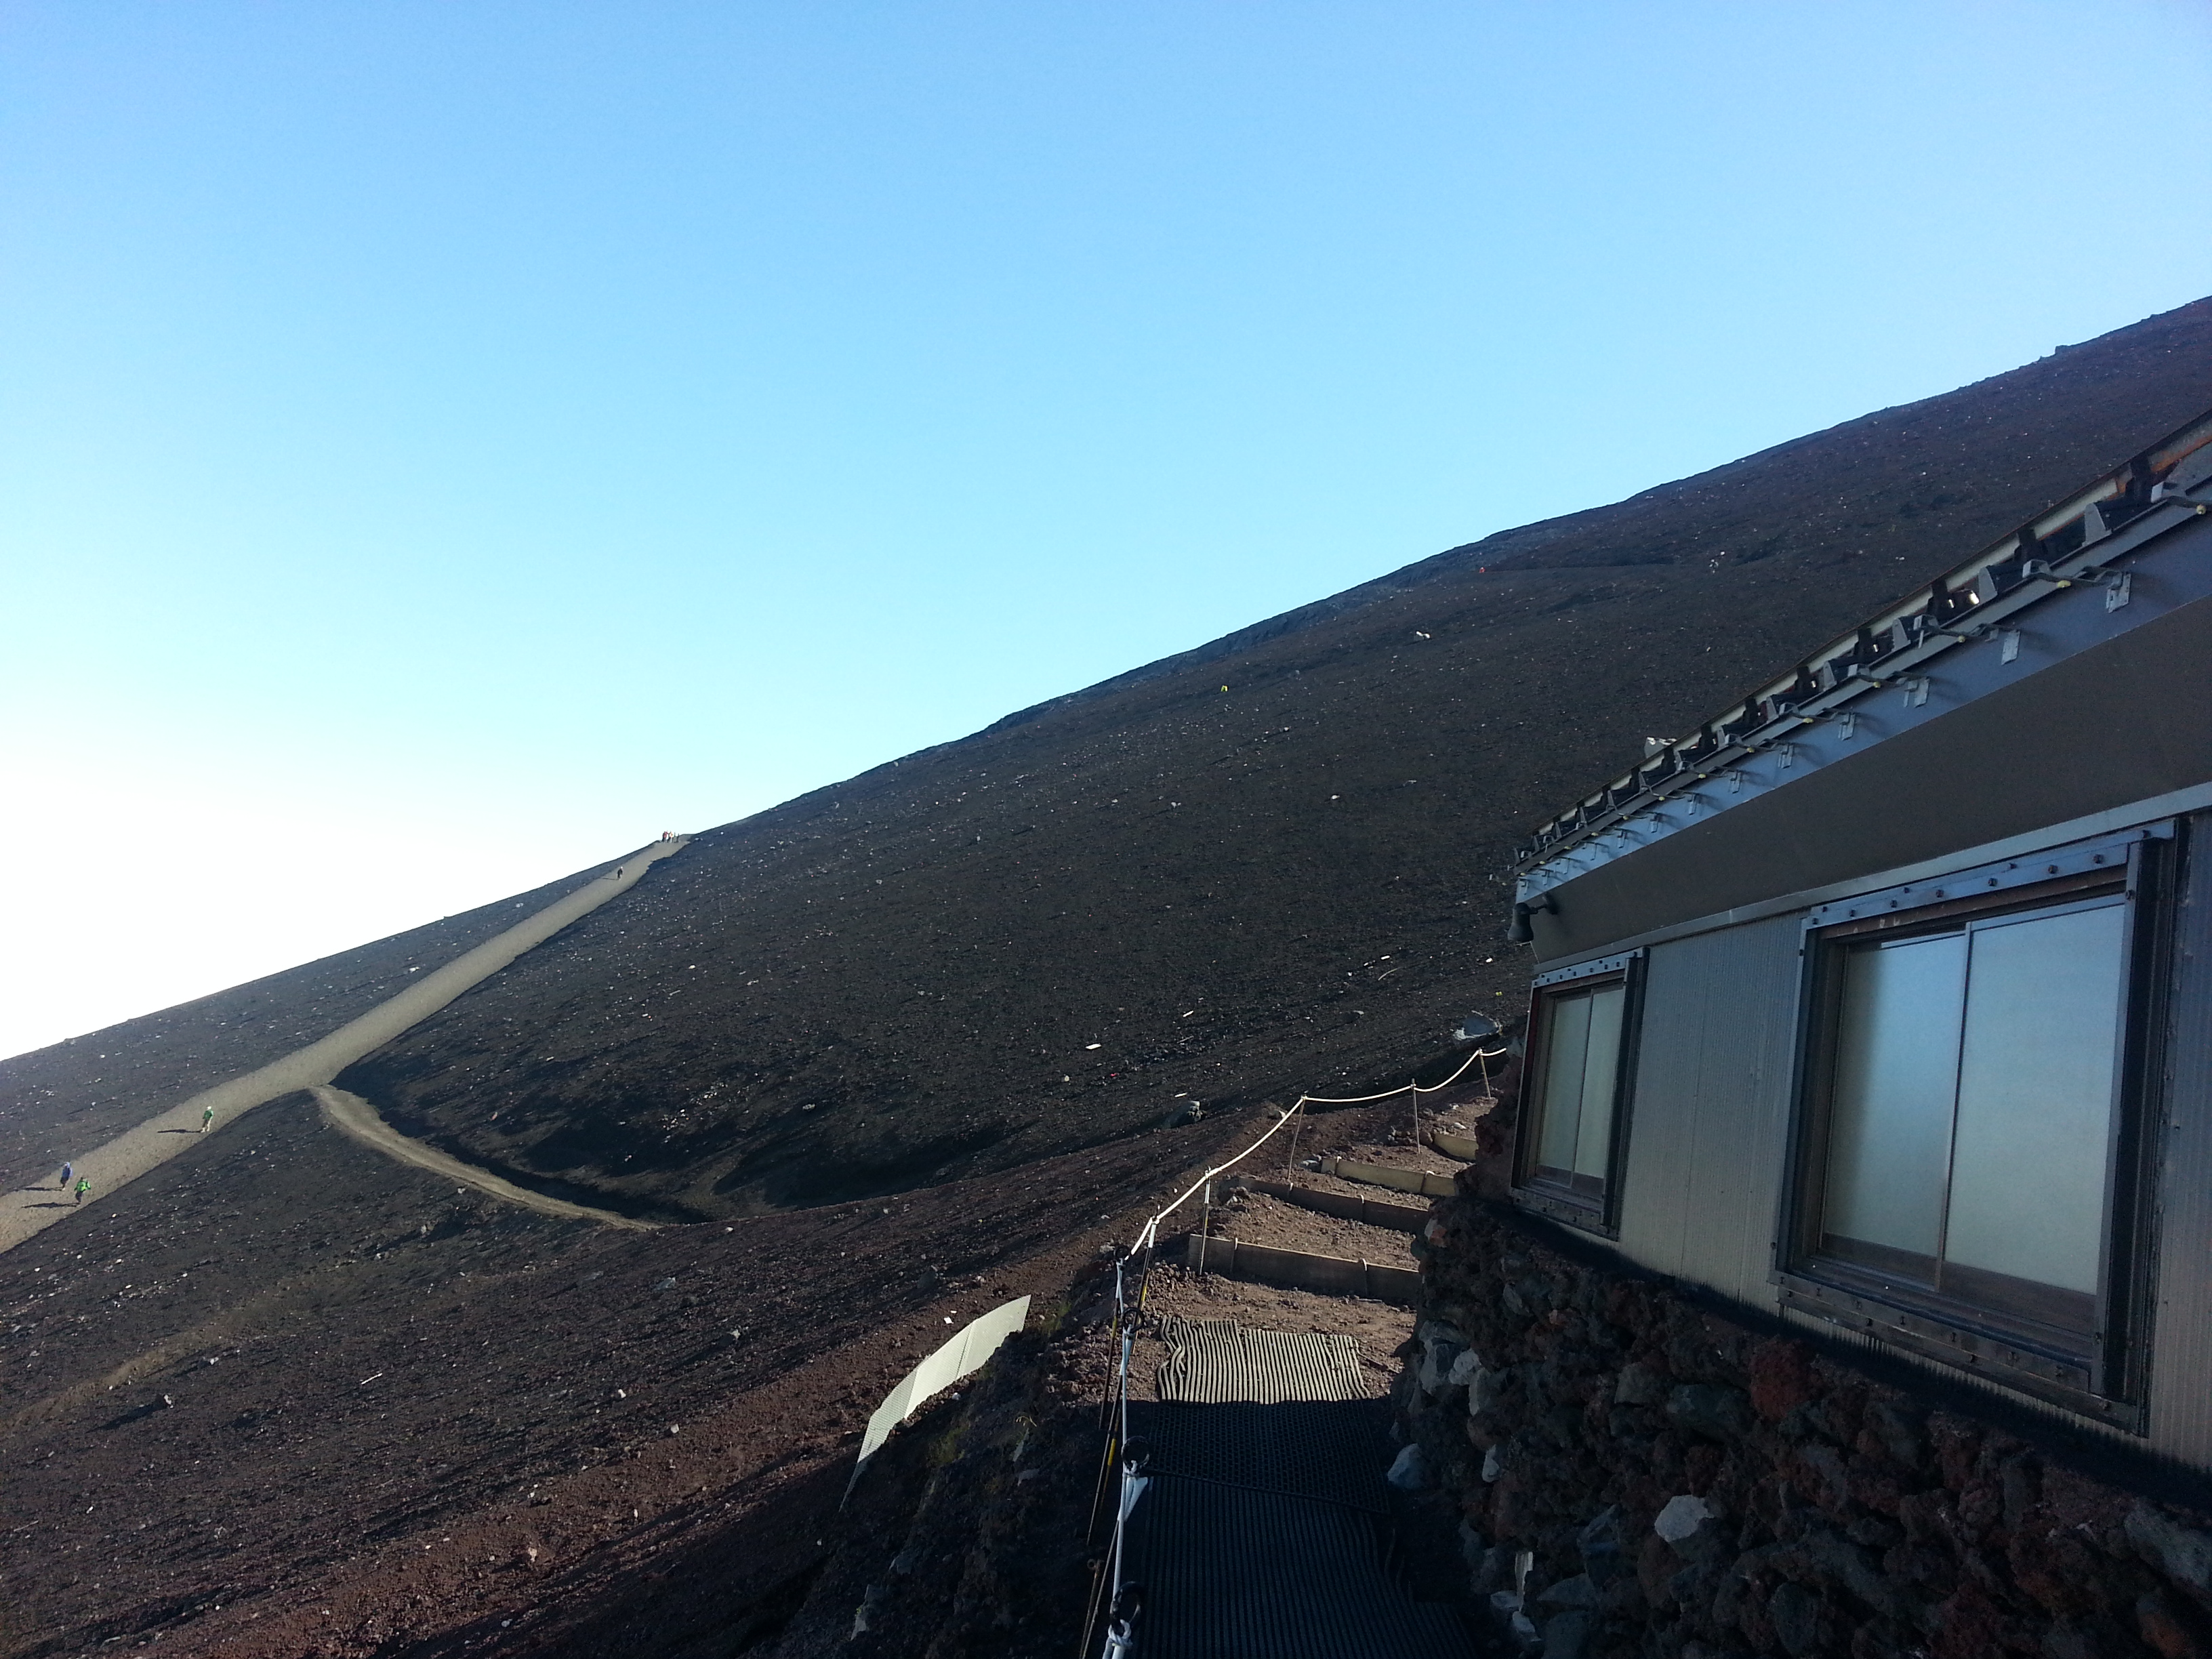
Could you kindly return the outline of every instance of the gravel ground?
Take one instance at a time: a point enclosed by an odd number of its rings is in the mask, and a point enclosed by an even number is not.
[[[1216,1207],[1212,1217],[1214,1235],[1245,1243],[1409,1268],[1417,1266],[1410,1249],[1412,1235],[1402,1231],[1318,1212],[1266,1194],[1254,1194],[1242,1202]]]

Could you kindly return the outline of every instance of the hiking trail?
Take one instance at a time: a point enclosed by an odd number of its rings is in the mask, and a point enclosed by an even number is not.
[[[547,1216],[592,1221],[617,1228],[651,1231],[659,1224],[610,1211],[552,1198],[522,1188],[477,1166],[462,1161],[392,1128],[366,1099],[331,1085],[312,1085],[308,1090],[318,1103],[326,1121],[352,1139],[396,1160],[467,1185],[503,1200]]]
[[[621,860],[617,866],[471,949],[337,1030],[264,1066],[198,1093],[72,1159],[76,1175],[90,1180],[89,1204],[78,1206],[71,1194],[47,1182],[0,1195],[0,1251],[5,1251],[82,1208],[88,1208],[200,1141],[203,1115],[212,1109],[211,1133],[218,1133],[254,1108],[301,1090],[315,1090],[326,1114],[349,1133],[386,1154],[538,1210],[633,1228],[648,1224],[536,1195],[399,1136],[360,1102],[371,1131],[322,1096],[337,1073],[444,1007],[533,947],[634,886],[653,864],[683,849],[689,836],[649,844]]]

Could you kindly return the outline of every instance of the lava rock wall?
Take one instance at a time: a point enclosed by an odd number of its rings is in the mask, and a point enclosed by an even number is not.
[[[1485,1197],[1480,1164],[1462,1177],[1464,1195],[1441,1201],[1420,1243],[1425,1302],[1397,1394],[1416,1478],[1457,1504],[1473,1585],[1518,1644],[1551,1659],[1720,1659],[1753,1654],[1978,1659],[1998,1654],[2066,1659],[2212,1655],[2212,1535],[2203,1515],[2151,1499],[1966,1409],[1944,1389],[1901,1387],[1752,1316],[1715,1311],[1668,1284],[1592,1259]]]

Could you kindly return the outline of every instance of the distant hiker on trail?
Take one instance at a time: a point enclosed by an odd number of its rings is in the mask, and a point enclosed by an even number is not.
[[[75,1202],[79,1205],[82,1203],[90,1188],[89,1178],[80,1176],[75,1184]]]
[[[214,1109],[211,1105],[204,1107],[203,1116],[198,1133],[204,1133],[210,1126],[215,1115]]]
[[[68,1188],[74,1174],[73,1163],[65,1162],[61,1170],[58,1185],[64,1190]]]
[[[660,837],[661,842],[665,842],[672,840],[672,833],[664,830]]]

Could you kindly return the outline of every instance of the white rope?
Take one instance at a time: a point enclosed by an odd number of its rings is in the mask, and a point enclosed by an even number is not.
[[[1367,1103],[1385,1099],[1410,1091],[1417,1095],[1425,1092],[1437,1092],[1449,1088],[1477,1060],[1500,1056],[1508,1051],[1503,1048],[1496,1050],[1477,1050],[1449,1078],[1436,1085],[1420,1085],[1413,1082],[1376,1095],[1357,1097],[1328,1097],[1303,1096],[1299,1103],[1346,1104]]]
[[[1213,1178],[1240,1162],[1261,1147],[1299,1111],[1306,1103],[1305,1097],[1291,1109],[1282,1111],[1273,1124],[1255,1141],[1235,1157],[1206,1170],[1193,1185],[1146,1223],[1127,1255],[1133,1257],[1152,1244],[1159,1224]]]
[[[1449,1077],[1437,1085],[1425,1086],[1413,1082],[1370,1097],[1340,1098],[1303,1095],[1256,1140],[1231,1159],[1208,1170],[1184,1192],[1145,1224],[1127,1255],[1133,1257],[1155,1243],[1158,1224],[1218,1176],[1249,1157],[1309,1104],[1343,1104],[1370,1103],[1407,1093],[1438,1092],[1449,1088],[1478,1061],[1505,1053],[1504,1049],[1492,1051],[1478,1049]]]

